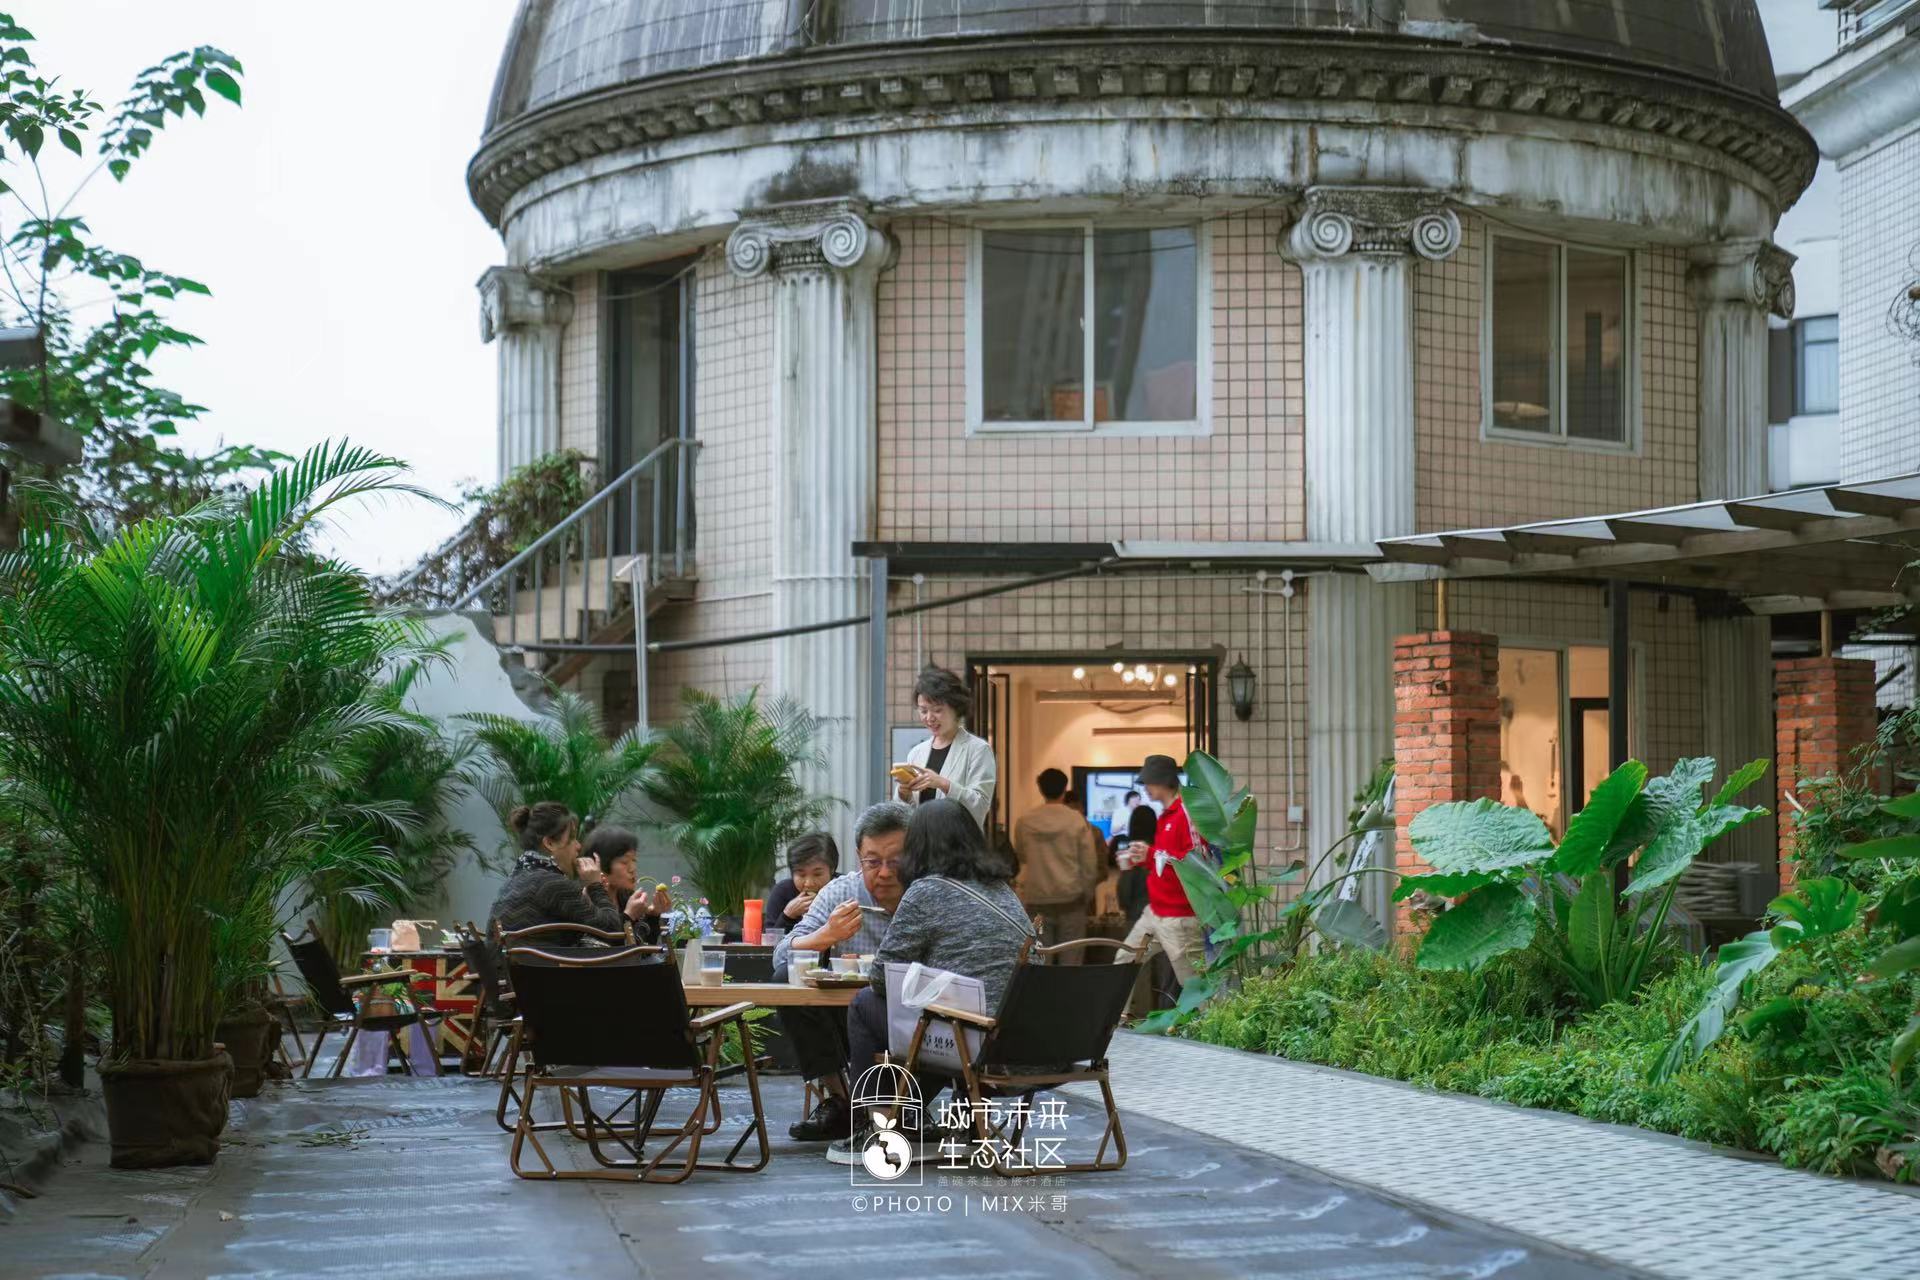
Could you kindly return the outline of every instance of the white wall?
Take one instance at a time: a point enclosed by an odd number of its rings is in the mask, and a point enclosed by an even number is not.
[[[518,692],[497,648],[470,615],[446,614],[427,619],[427,627],[434,635],[459,637],[452,647],[452,664],[416,684],[408,700],[410,708],[440,721],[449,737],[461,732],[458,715],[473,713],[501,714],[529,721],[539,718],[537,710]],[[444,881],[437,901],[419,907],[420,916],[437,920],[445,927],[470,920],[484,928],[488,912],[504,876],[502,872],[488,871],[471,855],[462,858]],[[477,848],[492,854],[502,846],[507,836],[491,807],[477,795],[464,792],[453,804],[450,823],[468,834]]]

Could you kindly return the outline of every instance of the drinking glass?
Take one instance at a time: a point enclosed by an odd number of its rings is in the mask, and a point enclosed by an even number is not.
[[[798,986],[807,986],[803,975],[818,965],[820,954],[813,951],[791,950],[789,954],[789,985]]]
[[[722,984],[726,966],[726,952],[716,948],[703,948],[701,956],[701,977],[704,985],[715,986]]]

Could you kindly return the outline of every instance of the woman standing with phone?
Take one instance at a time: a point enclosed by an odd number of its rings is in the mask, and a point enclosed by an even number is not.
[[[971,695],[965,683],[952,671],[929,665],[920,675],[914,687],[916,713],[931,737],[911,748],[905,765],[896,765],[892,772],[901,802],[923,804],[940,797],[960,803],[983,830],[997,781],[997,768],[990,744],[965,730],[963,722],[971,710]]]

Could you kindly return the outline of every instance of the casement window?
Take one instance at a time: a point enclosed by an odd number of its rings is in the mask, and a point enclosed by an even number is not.
[[[1627,253],[1496,233],[1489,237],[1484,328],[1485,432],[1488,436],[1595,447],[1630,448],[1634,435],[1631,259]]]
[[[974,231],[969,255],[967,351],[969,430],[979,432],[1109,431],[1118,434],[1190,434],[1207,430],[1210,369],[1207,232],[1196,225],[1131,226],[1056,221],[1047,223],[983,227]]]
[[[1836,315],[1803,318],[1794,324],[1796,356],[1795,414],[1800,415],[1832,414],[1838,412],[1838,321]]]

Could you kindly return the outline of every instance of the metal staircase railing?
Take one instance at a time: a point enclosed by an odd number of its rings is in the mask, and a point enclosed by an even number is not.
[[[455,611],[483,607],[494,616],[496,640],[509,647],[560,652],[602,647],[594,633],[623,610],[622,587],[644,593],[667,582],[689,578],[693,562],[693,464],[700,441],[678,438],[664,442],[615,478],[564,519],[447,606]],[[395,584],[392,595],[403,598],[417,572]],[[636,562],[644,569],[636,583],[632,569]]]

